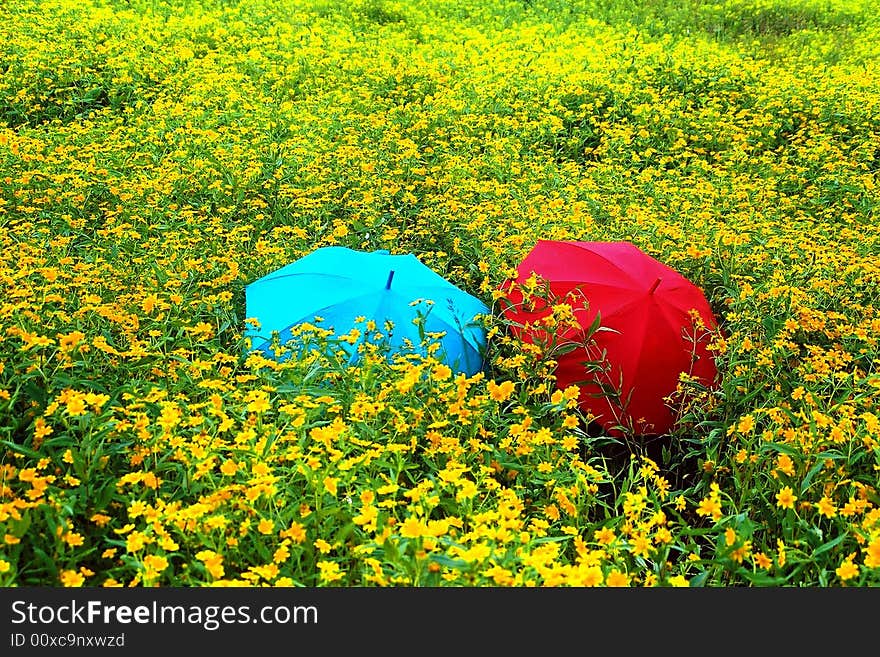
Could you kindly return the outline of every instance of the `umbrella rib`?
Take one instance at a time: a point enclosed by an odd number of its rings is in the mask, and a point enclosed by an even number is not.
[[[287,324],[284,328],[278,331],[280,333],[284,332],[301,323],[309,321],[310,316],[312,319],[316,316],[321,316],[322,312],[325,312],[340,304],[337,302],[312,311]],[[357,300],[363,297],[367,297],[376,293],[372,291],[370,292],[354,296],[346,299],[344,303],[349,303]],[[368,319],[375,319],[368,317],[365,312],[364,315]]]
[[[574,287],[583,286],[599,286],[617,289],[631,290],[631,288],[619,285],[582,280],[569,280],[557,279],[553,278],[551,282],[554,284],[570,284]]]
[[[431,301],[438,306],[445,302],[454,307],[460,307],[465,304],[456,303],[455,297],[459,296],[470,305],[479,308],[479,312],[474,312],[474,317],[478,314],[486,314],[490,312],[487,306],[480,300],[450,283],[442,285],[418,285],[420,284],[409,285],[405,282],[392,285],[391,292],[401,297],[404,291],[416,296],[410,302],[420,299],[424,301]],[[441,293],[435,297],[429,294],[433,289]]]
[[[592,254],[603,260],[615,269],[619,271],[627,277],[634,285],[638,285],[639,281],[633,277],[630,272],[611,259],[601,253],[583,246],[578,246],[575,244],[571,244],[571,246],[583,251],[587,251]]]
[[[400,292],[404,290],[417,293],[416,298],[434,301],[437,304],[439,299],[454,302],[454,296],[460,296],[464,297],[473,296],[468,293],[455,286],[450,282],[446,282],[426,285],[416,282],[411,284],[406,281],[399,281],[395,277],[395,281],[392,285],[392,291]],[[437,299],[427,294],[432,290],[436,290],[441,292]],[[475,297],[471,297],[483,305],[481,301]]]
[[[312,276],[338,278],[345,280],[359,280],[354,277],[326,272],[314,272],[298,272],[274,276],[270,275],[259,279],[250,284],[255,285],[262,283],[267,283],[276,281],[285,278],[300,276]]]
[[[411,285],[404,281],[398,281],[392,285],[392,291],[399,293],[403,289],[416,291],[424,289],[425,293],[421,293],[415,298],[420,298],[437,302],[437,300],[425,294],[430,290],[436,290],[441,291],[443,300],[447,300],[454,301],[454,295],[460,295],[464,296],[469,294],[456,287],[451,283],[443,284],[421,285],[417,283]],[[362,282],[361,280],[351,276],[320,272],[299,272],[255,280],[251,285],[273,282],[285,278],[299,276],[313,276],[339,278],[345,280],[355,280]],[[475,298],[481,305],[486,306],[480,300]],[[370,291],[361,296],[365,296],[374,292]],[[377,292],[380,291],[377,287]]]
[[[663,284],[663,292],[664,294],[686,288],[690,283],[685,280],[684,282],[674,279],[671,273],[663,277],[658,277]],[[602,286],[614,289],[624,289],[632,292],[634,288],[614,285],[606,283],[591,283],[588,285],[595,286]],[[643,290],[646,294],[650,293],[650,288],[641,286],[642,281],[639,281],[636,290],[640,291]],[[578,283],[578,281],[559,281],[565,283]],[[659,285],[656,278],[653,284]],[[580,283],[583,284],[582,280]]]
[[[624,389],[620,391],[622,393],[621,404],[625,403],[625,399],[628,395],[633,393],[640,381],[640,372],[645,360],[642,355],[644,344],[645,335],[648,329],[648,321],[649,317],[643,315],[644,319],[639,326],[639,334],[638,338],[631,334],[627,336],[627,342],[634,345],[639,345],[638,348],[630,349],[626,362],[621,364],[621,371],[629,374],[629,379],[623,381]],[[634,421],[639,418],[631,416],[631,409],[622,406],[621,409],[630,420]]]
[[[602,316],[604,321],[605,320],[612,318],[620,314],[621,312],[626,311],[639,304],[643,303],[643,299],[638,298],[634,298],[616,308],[613,312],[607,314]],[[601,313],[601,308],[597,311]]]
[[[669,303],[662,305],[664,311],[675,310],[688,315],[691,309],[699,310],[708,306],[708,301],[705,300],[705,296],[700,297],[695,294],[693,300],[685,303],[678,299],[673,298],[669,298]],[[702,290],[694,286],[696,291],[702,295]],[[712,321],[707,323],[714,326],[714,317]],[[681,321],[678,317],[675,321]],[[711,313],[711,308],[708,312]]]
[[[639,356],[633,370],[633,380],[636,381],[640,380],[643,369],[648,361],[642,358],[642,352],[644,349],[644,336],[641,342],[640,341]],[[664,322],[659,322],[659,324],[651,330],[661,330],[660,327],[665,327],[671,336],[675,336],[675,330],[671,324]],[[645,332],[648,328],[648,323],[645,321]],[[674,337],[670,344],[675,344]],[[635,420],[639,418],[631,418]]]
[[[289,323],[284,330],[303,322],[308,321],[310,317],[318,316],[343,303],[347,304],[355,302],[364,297],[370,297],[382,291],[371,291],[347,298],[343,301],[336,302],[310,312]],[[377,321],[384,318],[371,317],[367,312],[359,313],[368,319],[372,319]],[[380,304],[376,304],[378,309]],[[442,322],[448,326],[448,323]],[[394,294],[393,288],[391,293]]]

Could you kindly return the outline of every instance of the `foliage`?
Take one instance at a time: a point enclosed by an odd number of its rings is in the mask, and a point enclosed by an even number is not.
[[[0,333],[0,585],[609,586],[867,586],[880,584],[878,305],[880,236],[876,219],[880,86],[876,66],[880,26],[867,0],[739,0],[639,3],[628,0],[355,1],[311,0],[21,0],[0,5]],[[720,377],[716,388],[683,390],[677,431],[650,441],[610,439],[590,425],[570,391],[554,388],[552,351],[517,341],[501,313],[501,284],[537,239],[628,240],[682,272],[704,290],[722,325],[716,344]],[[244,285],[316,248],[332,244],[409,253],[492,306],[485,372],[465,378],[430,356],[384,353],[379,340],[356,367],[347,367],[320,329],[305,327],[297,339],[329,346],[281,363],[246,353]]]

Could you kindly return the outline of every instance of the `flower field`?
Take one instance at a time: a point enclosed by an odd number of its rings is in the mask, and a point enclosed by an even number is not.
[[[880,371],[880,223],[877,216],[880,139],[880,21],[870,0],[734,0],[642,3],[631,0],[351,0],[11,0],[0,9],[0,586],[692,586],[874,586],[880,584]],[[538,239],[631,242],[700,286],[721,324],[712,344],[719,372],[717,387],[681,389],[676,430],[653,440],[594,431],[571,390],[555,388],[553,359],[514,338],[500,311],[503,283]],[[244,285],[324,245],[411,254],[491,307],[484,370],[459,376],[438,359],[372,350],[354,367],[330,350],[280,362],[247,351]],[[320,328],[305,327],[301,339],[327,340]]]

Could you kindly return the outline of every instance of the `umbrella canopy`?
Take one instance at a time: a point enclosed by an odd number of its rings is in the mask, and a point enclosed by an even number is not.
[[[484,328],[475,321],[477,315],[490,313],[483,302],[460,289],[422,263],[413,255],[392,255],[387,251],[364,252],[338,246],[322,247],[252,283],[245,287],[247,316],[259,320],[259,327],[247,329],[246,336],[251,338],[251,347],[274,357],[272,342],[273,332],[277,332],[282,346],[291,339],[293,328],[306,322],[331,330],[337,338],[356,328],[365,334],[364,325],[356,319],[373,320],[387,339],[391,349],[389,356],[405,348],[422,349],[422,333],[414,322],[420,314],[425,318],[422,332],[444,334],[439,340],[442,349],[435,356],[456,370],[471,375],[482,369],[482,351],[486,338]],[[357,343],[350,345],[343,342],[341,346],[351,353],[351,364],[358,360]],[[392,331],[385,332],[385,322],[392,322]]]
[[[637,435],[662,434],[672,430],[676,419],[664,398],[675,392],[682,372],[690,374],[705,386],[713,385],[717,372],[713,356],[707,349],[709,331],[718,325],[701,290],[679,273],[627,242],[588,242],[540,240],[517,268],[517,278],[504,283],[510,305],[503,311],[506,317],[526,327],[516,330],[525,341],[535,341],[547,327],[539,322],[552,311],[545,305],[534,308],[524,301],[520,286],[534,274],[548,286],[555,303],[569,303],[581,330],[558,336],[568,340],[582,340],[598,315],[600,326],[610,329],[597,331],[589,348],[578,348],[557,357],[557,387],[580,386],[580,408],[592,414],[610,435],[622,435],[621,425]],[[605,353],[605,373],[586,373],[585,361],[595,361]],[[601,384],[611,385],[619,394],[619,398],[604,396]],[[695,310],[706,329],[695,328],[691,312]]]

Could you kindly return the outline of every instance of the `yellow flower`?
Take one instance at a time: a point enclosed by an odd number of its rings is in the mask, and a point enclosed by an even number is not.
[[[656,531],[654,539],[656,543],[661,544],[667,543],[671,543],[673,539],[672,533],[665,527],[661,527]]]
[[[490,380],[487,384],[487,389],[492,399],[497,402],[505,402],[511,395],[515,388],[514,382],[508,381],[504,381],[499,385],[494,380]]]
[[[263,413],[271,408],[271,404],[268,395],[262,391],[254,391],[248,395],[250,400],[247,406],[247,411],[258,413]]]
[[[735,543],[737,538],[735,530],[731,528],[727,528],[725,531],[725,542],[727,546],[731,546]]]
[[[156,306],[158,302],[158,298],[156,294],[151,294],[143,298],[141,302],[141,308],[146,314],[150,314]]]
[[[202,550],[195,554],[196,558],[203,562],[207,570],[212,577],[216,579],[222,578],[225,574],[225,570],[222,563],[224,557],[211,550]]]
[[[859,567],[853,562],[851,558],[847,558],[835,571],[835,572],[841,580],[845,581],[857,577],[859,574]]]
[[[267,535],[273,533],[274,529],[274,524],[271,520],[267,519],[261,519],[257,527],[258,531],[262,534]]]
[[[456,495],[456,501],[462,502],[462,501],[473,498],[478,493],[478,487],[474,482],[468,479],[462,479],[458,481],[459,489]]]
[[[650,541],[644,534],[636,534],[632,540],[632,553],[636,556],[643,556],[648,557],[653,548]]]
[[[158,544],[161,548],[167,551],[176,551],[180,546],[169,536],[164,536],[158,540]]]
[[[85,334],[79,331],[73,331],[73,332],[59,337],[59,346],[62,351],[67,352],[71,350],[85,338]]]
[[[549,518],[553,521],[558,521],[561,516],[559,509],[556,504],[550,504],[544,507],[544,515]]]
[[[282,538],[288,538],[299,544],[305,540],[306,536],[306,532],[305,527],[301,524],[296,522],[292,522],[290,528],[279,533]]]
[[[753,558],[756,566],[763,569],[768,569],[772,565],[772,561],[767,555],[762,552],[758,552],[753,555]]]
[[[323,583],[329,584],[339,580],[344,576],[340,569],[339,565],[335,562],[325,561],[319,561],[317,564],[320,574],[320,578]]]
[[[826,496],[822,496],[824,497],[815,505],[820,514],[828,518],[832,518],[837,514],[837,509],[833,502]]]
[[[594,539],[602,545],[609,545],[614,542],[616,538],[616,534],[611,528],[604,527],[599,529],[594,532]]]
[[[777,506],[781,508],[790,509],[794,509],[794,503],[798,498],[794,495],[792,489],[788,486],[784,486],[780,492],[776,494]]]
[[[604,576],[601,568],[596,565],[579,565],[574,571],[571,577],[571,582],[573,586],[590,587],[595,587],[599,585],[603,582]]]
[[[790,456],[786,454],[778,454],[776,469],[789,476],[794,476],[795,470],[793,462]]]
[[[234,475],[238,468],[237,464],[230,459],[226,459],[220,468],[221,473],[227,476],[231,476]]]
[[[607,587],[625,587],[629,586],[630,582],[629,576],[615,569],[607,575],[605,582]]]
[[[451,462],[444,468],[437,473],[442,482],[455,484],[460,478],[465,469],[464,467],[457,463]]]
[[[53,433],[53,427],[47,424],[42,417],[38,417],[35,421],[34,426],[34,437],[38,440],[45,438]],[[66,455],[70,452],[69,448],[65,453],[64,458],[65,462],[72,463],[72,458],[69,462]]]
[[[74,417],[84,415],[87,411],[87,409],[84,397],[74,392],[68,399],[66,403],[66,411],[69,415]]]
[[[739,422],[737,426],[737,431],[740,433],[745,434],[749,433],[755,427],[754,417],[749,414],[742,417]]]
[[[146,555],[143,560],[144,565],[151,570],[160,573],[168,567],[168,561],[166,557],[158,555]]]
[[[865,556],[864,563],[867,568],[876,568],[880,567],[880,536],[877,536],[870,541],[866,549],[867,555]]]
[[[288,547],[286,540],[279,548],[277,548],[273,555],[273,563],[278,564],[285,562],[290,556],[290,551]]]
[[[696,513],[701,516],[710,516],[717,520],[721,518],[722,514],[721,501],[711,496],[703,499],[696,510]]]
[[[79,572],[74,570],[65,570],[61,573],[60,578],[61,584],[65,587],[81,587],[85,580],[84,576]]]
[[[128,536],[126,540],[126,548],[128,552],[133,553],[138,551],[146,545],[147,541],[147,537],[139,531],[132,531]]]
[[[447,366],[443,364],[438,364],[433,368],[432,373],[432,377],[437,380],[442,381],[447,380],[452,374],[452,370]]]
[[[414,517],[408,517],[403,523],[400,529],[400,535],[405,538],[418,538],[427,534],[427,527],[422,521]]]
[[[496,586],[513,586],[515,583],[515,578],[509,570],[497,565],[493,565],[492,567],[483,571],[483,575],[490,577]]]
[[[166,433],[169,433],[173,428],[179,424],[182,416],[180,409],[172,401],[164,403],[158,419],[158,423]]]

